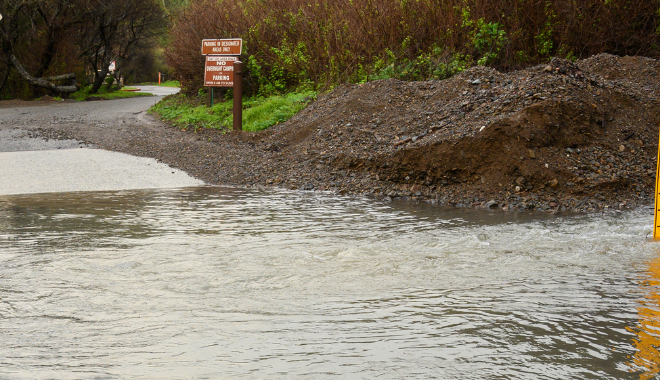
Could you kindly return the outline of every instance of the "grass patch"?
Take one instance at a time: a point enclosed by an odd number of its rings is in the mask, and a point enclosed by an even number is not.
[[[116,89],[107,90],[106,86],[102,86],[96,94],[90,94],[91,85],[80,89],[80,90],[70,95],[70,99],[78,100],[79,101],[83,101],[89,97],[96,97],[108,100],[112,99],[127,98],[137,97],[144,96],[153,96],[153,94],[140,92],[120,91]]]
[[[181,129],[194,128],[195,132],[198,128],[230,129],[232,125],[232,100],[214,104],[211,108],[201,104],[203,99],[199,98],[189,99],[183,93],[167,97],[151,108],[150,112],[155,113],[164,119],[172,122]],[[316,98],[316,92],[312,91],[265,97],[246,98],[243,102],[243,130],[255,132],[286,121],[301,110],[312,100]]]
[[[156,82],[148,82],[137,84],[140,85],[160,86],[162,87],[181,87],[181,85],[179,81],[175,80],[169,80],[171,81],[162,82],[160,85]]]

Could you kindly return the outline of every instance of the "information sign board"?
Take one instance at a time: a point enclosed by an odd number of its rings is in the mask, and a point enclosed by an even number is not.
[[[240,55],[242,51],[242,39],[238,38],[232,39],[204,39],[202,42],[202,55]]]
[[[238,60],[238,57],[234,56],[206,56],[205,75],[204,85],[210,87],[233,87],[234,83],[234,71],[233,62]]]

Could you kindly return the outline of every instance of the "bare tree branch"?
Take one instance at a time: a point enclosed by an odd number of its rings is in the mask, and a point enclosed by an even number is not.
[[[8,54],[11,63],[23,79],[30,84],[36,86],[48,89],[55,92],[66,93],[72,93],[79,90],[79,86],[75,80],[75,74],[69,74],[62,76],[47,78],[36,78],[30,75],[19,62],[13,53]],[[72,82],[72,84],[62,85],[57,85],[48,79],[67,79]]]

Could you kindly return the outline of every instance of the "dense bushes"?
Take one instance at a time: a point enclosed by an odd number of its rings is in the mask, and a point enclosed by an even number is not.
[[[168,60],[187,91],[195,92],[202,87],[203,59],[200,53],[201,39],[239,37],[244,39],[243,59],[247,67],[246,78],[249,91],[266,94],[303,86],[324,88],[346,81],[359,82],[378,78],[393,77],[410,80],[447,77],[474,64],[490,65],[502,70],[509,70],[543,62],[553,56],[580,58],[603,52],[621,55],[658,56],[659,1],[654,0],[348,0],[192,0],[189,6],[177,14],[171,35],[172,41],[167,53]]]

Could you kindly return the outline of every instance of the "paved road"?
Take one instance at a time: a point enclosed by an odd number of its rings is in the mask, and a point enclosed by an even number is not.
[[[57,134],[57,126],[64,126],[68,129],[92,129],[111,138],[114,130],[121,128],[139,129],[142,123],[150,123],[144,112],[163,97],[157,96],[105,101],[83,102],[54,102],[32,106],[24,106],[9,108],[0,108],[0,195],[76,191],[99,191],[156,188],[171,188],[203,185],[202,181],[193,178],[182,171],[172,168],[151,158],[136,157],[125,154],[98,149],[82,141],[68,139]],[[143,91],[165,95],[179,90],[176,88],[165,88],[153,86],[141,86]]]
[[[173,94],[177,93],[181,89],[174,87],[162,87],[158,86],[140,85],[130,87],[134,87],[139,88],[142,92],[149,93],[153,94],[157,96],[164,96]]]

